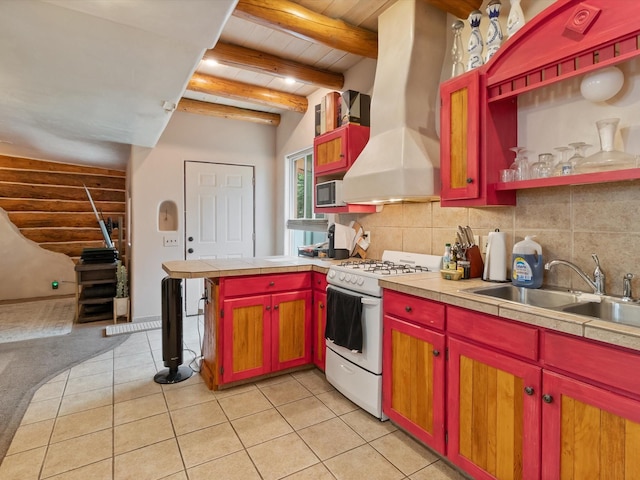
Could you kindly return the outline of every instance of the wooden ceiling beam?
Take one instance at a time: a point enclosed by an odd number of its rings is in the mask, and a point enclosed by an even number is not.
[[[203,58],[216,60],[220,64],[265,74],[273,75],[284,78],[291,77],[302,83],[315,85],[333,90],[341,90],[344,84],[344,76],[340,73],[331,72],[327,70],[319,69],[293,61],[248,48],[219,41],[214,48],[206,51]]]
[[[454,1],[450,0],[421,0],[427,3],[434,6],[439,9],[447,12],[461,19],[467,19],[470,13],[474,10],[479,10],[482,4],[482,0],[456,0]]]
[[[233,15],[292,35],[312,42],[321,44],[350,53],[370,58],[377,58],[377,33],[368,30],[350,25],[343,21],[324,16],[287,0],[239,0]]]
[[[188,83],[187,90],[230,98],[241,101],[246,101],[263,105],[284,109],[301,113],[305,113],[308,106],[307,98],[301,96],[253,85],[214,76],[195,73]]]
[[[219,117],[256,123],[267,125],[276,126],[280,125],[280,115],[275,113],[262,112],[225,105],[206,102],[186,98],[182,98],[178,104],[177,110],[189,113]]]

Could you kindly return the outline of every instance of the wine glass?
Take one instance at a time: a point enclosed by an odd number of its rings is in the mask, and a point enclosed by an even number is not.
[[[553,176],[569,175],[573,173],[572,164],[568,160],[568,151],[571,150],[569,147],[561,146],[563,147],[555,147],[554,150],[560,152],[560,161],[556,165],[553,170]]]
[[[514,170],[514,180],[516,181],[529,179],[530,175],[529,170],[529,166],[527,158],[524,154],[527,150],[523,147],[513,147],[509,149],[516,154],[514,161],[510,168]]]
[[[588,148],[592,146],[583,142],[575,142],[568,145],[574,149],[574,153],[568,160],[571,164],[572,172],[576,172],[576,167],[583,163],[585,157],[584,152]]]

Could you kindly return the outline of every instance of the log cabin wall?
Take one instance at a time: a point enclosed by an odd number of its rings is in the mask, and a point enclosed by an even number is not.
[[[105,247],[102,234],[83,185],[87,186],[98,210],[103,216],[106,223],[108,217],[116,223],[121,216],[126,226],[126,172],[117,170],[6,156],[0,155],[0,207],[6,211],[11,221],[25,237],[39,244],[42,248],[67,255],[75,261],[79,259],[84,248]],[[115,246],[118,232],[115,228],[111,235]]]

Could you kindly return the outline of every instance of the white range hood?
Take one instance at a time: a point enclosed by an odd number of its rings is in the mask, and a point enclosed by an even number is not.
[[[343,193],[346,203],[388,203],[396,201],[427,201],[436,199],[440,191],[439,141],[436,131],[436,103],[439,99],[439,83],[441,69],[446,47],[446,13],[420,0],[400,0],[381,15],[378,20],[379,53],[372,95],[370,140],[343,179]]]

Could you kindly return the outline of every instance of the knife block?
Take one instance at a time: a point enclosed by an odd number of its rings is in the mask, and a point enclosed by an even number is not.
[[[484,269],[484,263],[478,246],[475,245],[468,248],[466,252],[466,257],[470,264],[470,278],[477,278],[482,277]]]

